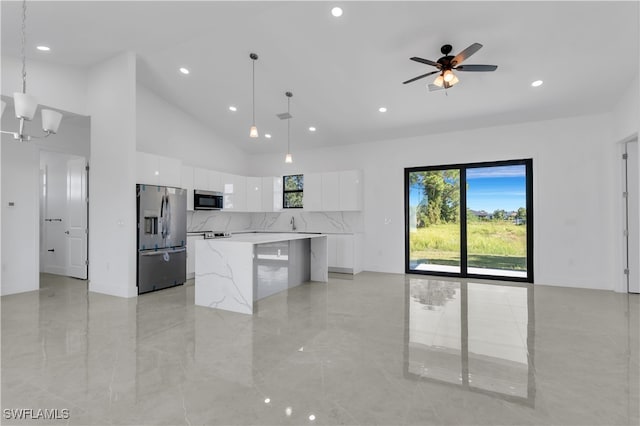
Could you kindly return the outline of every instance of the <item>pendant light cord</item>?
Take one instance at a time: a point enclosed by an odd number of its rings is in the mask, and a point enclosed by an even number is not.
[[[22,9],[22,22],[21,45],[22,67],[22,92],[26,94],[26,46],[26,15],[27,9],[26,0],[23,0]]]
[[[255,127],[255,60],[252,60],[252,97],[253,101],[252,110],[252,123]]]
[[[288,128],[288,137],[287,139],[288,143],[287,154],[290,154],[290,118],[291,120],[290,113],[290,97],[288,97],[288,112],[289,116],[287,120]]]

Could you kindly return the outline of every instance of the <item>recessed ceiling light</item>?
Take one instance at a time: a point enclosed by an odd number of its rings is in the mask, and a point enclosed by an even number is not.
[[[314,132],[316,131],[316,128],[312,126],[310,128],[309,126],[309,131]]]
[[[541,80],[535,80],[537,81],[533,81],[531,84],[532,87],[538,87],[542,85],[543,83],[543,81]]]
[[[387,112],[387,108],[385,107],[381,107],[377,110],[382,113]]]
[[[265,134],[264,137],[268,139],[270,139],[272,137],[271,134]]]
[[[310,421],[314,421],[316,418],[317,417],[313,414],[311,414],[310,416],[309,414],[309,419]]]
[[[47,46],[41,45],[36,47],[38,49],[36,50],[45,51],[50,51],[50,48]]]
[[[339,7],[335,7],[331,9],[331,13],[334,17],[338,17],[342,16],[343,12],[343,10]]]
[[[179,70],[181,73],[186,75],[190,73],[190,72],[187,68],[181,67]]]
[[[237,107],[233,106],[229,106],[229,110],[233,112],[236,112],[237,111]]]

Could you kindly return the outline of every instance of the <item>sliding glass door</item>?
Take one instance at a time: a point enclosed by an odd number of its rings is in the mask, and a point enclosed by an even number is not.
[[[421,271],[460,273],[461,269],[460,230],[460,169],[437,169],[433,170],[416,171],[409,174],[409,219],[410,241],[410,268]]]
[[[439,275],[491,277],[533,282],[532,265],[532,246],[531,159],[499,162],[416,168],[405,169],[406,257],[406,272]]]

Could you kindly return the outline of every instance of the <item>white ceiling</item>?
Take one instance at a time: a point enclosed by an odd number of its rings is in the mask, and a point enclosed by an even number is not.
[[[292,91],[292,145],[294,149],[362,142],[608,111],[639,72],[639,2],[519,2],[448,2],[329,2],[97,1],[28,1],[28,58],[86,67],[127,49],[138,53],[138,81],[210,127],[218,135],[252,153],[285,151],[286,123],[275,116],[287,109],[286,91]],[[459,73],[460,83],[448,91],[430,92],[424,87],[433,76],[405,85],[401,82],[434,69],[409,60],[413,55],[437,61],[442,43],[453,44],[454,55],[475,41],[485,46],[465,63],[499,65],[494,73]],[[21,2],[2,0],[2,55],[19,56]],[[260,55],[256,65],[256,122],[262,138],[257,140],[247,137],[251,121],[251,51]],[[345,10],[342,18],[334,18],[329,10],[337,4]],[[50,45],[51,53],[37,52],[36,44]],[[535,79],[544,79],[544,85],[536,89],[529,85]],[[192,70],[187,77],[177,71],[182,65]],[[236,113],[228,111],[229,104],[239,107]],[[378,113],[380,105],[389,108],[385,114]],[[308,126],[318,127],[315,133],[308,132]],[[267,132],[274,136],[269,140],[262,137]]]

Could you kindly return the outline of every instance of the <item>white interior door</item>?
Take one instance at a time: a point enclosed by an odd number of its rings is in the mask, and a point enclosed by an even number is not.
[[[80,157],[67,160],[67,225],[65,233],[66,234],[67,256],[66,275],[87,280],[87,239],[88,235],[87,220],[87,176],[86,163],[85,159]]]
[[[66,194],[67,190],[67,162],[70,156],[63,154],[43,152],[41,154],[41,169],[43,173],[41,184],[42,193],[41,198],[41,230],[42,234],[41,243],[41,271],[59,275],[67,275],[67,245],[65,232],[67,224]]]
[[[627,174],[626,178],[627,184],[627,244],[628,274],[629,292],[636,293],[640,293],[640,214],[640,180],[639,169],[640,159],[638,155],[638,140],[626,144],[627,154]]]

